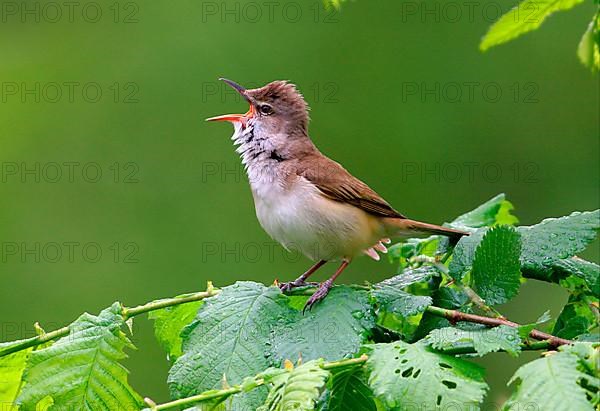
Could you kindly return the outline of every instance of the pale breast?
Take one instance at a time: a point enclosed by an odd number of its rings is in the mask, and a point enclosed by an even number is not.
[[[302,177],[298,177],[291,183],[285,185],[272,174],[257,173],[253,176],[252,170],[248,170],[258,219],[261,225],[269,235],[290,251],[299,252],[314,260],[332,260],[354,257],[380,239],[384,231],[377,219],[356,207],[331,200],[322,196],[314,185]]]

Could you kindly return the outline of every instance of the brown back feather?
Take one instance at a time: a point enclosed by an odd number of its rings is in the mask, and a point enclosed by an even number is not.
[[[299,159],[297,170],[297,174],[305,178],[311,182],[327,197],[335,201],[346,203],[350,204],[376,216],[396,218],[406,218],[396,210],[379,195],[366,184],[353,176],[338,163],[319,153],[316,153]]]

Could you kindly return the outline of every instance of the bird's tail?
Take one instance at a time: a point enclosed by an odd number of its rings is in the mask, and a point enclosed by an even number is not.
[[[471,233],[464,231],[421,222],[409,219],[391,218],[384,218],[383,221],[389,236],[392,237],[400,237],[407,238],[420,236],[439,235],[443,235],[449,237],[452,244],[456,244],[462,236],[468,235]]]

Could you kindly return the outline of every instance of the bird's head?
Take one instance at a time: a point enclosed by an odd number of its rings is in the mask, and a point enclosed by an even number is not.
[[[297,134],[306,135],[309,119],[308,112],[309,108],[302,95],[293,84],[286,81],[274,81],[262,87],[254,89],[246,89],[233,81],[225,79],[220,79],[236,90],[251,106],[245,114],[231,114],[218,116],[207,119],[207,121],[228,121],[245,128],[250,124],[257,130],[268,135],[286,134],[291,135]]]

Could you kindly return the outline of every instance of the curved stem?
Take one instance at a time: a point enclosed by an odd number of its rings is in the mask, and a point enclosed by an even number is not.
[[[221,290],[215,289],[210,284],[207,291],[199,292],[183,296],[154,301],[135,307],[123,307],[122,314],[125,320],[135,316],[155,310],[195,301],[199,301],[219,294]],[[501,318],[494,318],[465,313],[459,311],[446,309],[434,306],[430,306],[425,310],[433,315],[445,318],[453,322],[463,321],[483,324],[492,327],[503,325],[514,327],[519,327],[520,325],[511,321]],[[56,330],[33,337],[6,344],[0,348],[0,358],[13,353],[19,351],[42,344],[69,334],[70,328],[67,326]],[[529,335],[535,339],[549,342],[551,346],[555,347],[566,344],[571,344],[574,342],[536,330],[532,330]],[[298,289],[296,295],[309,295],[313,293],[315,289],[303,289]],[[369,287],[355,286],[362,289],[369,289]]]
[[[461,321],[483,324],[491,327],[495,327],[501,325],[506,325],[512,327],[520,327],[520,325],[516,323],[503,318],[496,318],[488,317],[465,313],[459,311],[441,308],[434,306],[427,306],[426,311],[434,315],[448,319],[450,322],[455,323]],[[551,346],[556,347],[567,344],[573,344],[573,341],[554,336],[534,329],[528,334],[534,339],[548,342]]]
[[[180,297],[168,298],[154,301],[135,307],[130,308],[124,307],[122,312],[125,320],[126,320],[132,317],[152,311],[185,303],[197,301],[214,296],[220,293],[220,290],[216,289],[210,289],[203,292],[199,292]]]
[[[150,411],[157,411],[166,410],[174,408],[178,408],[181,406],[192,405],[199,402],[215,399],[222,398],[224,399],[234,394],[241,392],[242,390],[241,386],[236,385],[236,386],[226,389],[220,390],[212,390],[197,395],[184,398],[158,405],[148,398],[145,398],[145,402],[150,406]],[[256,387],[264,384],[264,382],[258,383],[257,381]]]
[[[544,350],[549,348],[553,348],[549,341],[539,341],[534,343],[528,344],[520,344],[521,351],[529,351]],[[453,355],[475,354],[476,350],[472,347],[452,347],[454,348],[442,349],[436,349],[444,354]],[[500,350],[497,352],[505,352],[505,350]]]
[[[8,343],[3,343],[7,345],[0,348],[0,357],[6,356],[13,353],[48,342],[55,339],[68,335],[70,328],[66,326],[59,329],[30,338],[16,341],[12,344]]]
[[[207,291],[194,293],[183,296],[153,301],[136,307],[129,308],[123,306],[122,315],[125,321],[132,317],[152,311],[181,304],[200,300],[217,295],[221,291],[209,285]],[[13,353],[51,341],[65,336],[69,334],[70,330],[69,325],[59,329],[30,338],[17,341],[12,344],[8,343],[0,347],[0,358]]]
[[[161,411],[176,408],[180,406],[191,405],[199,402],[221,398],[224,400],[231,395],[236,394],[242,391],[242,385],[234,385],[232,387],[220,390],[211,390],[192,396],[157,405],[150,399],[146,397],[145,401],[149,406],[149,410],[154,411]],[[319,366],[324,370],[328,370],[350,366],[362,365],[368,360],[368,356],[364,354],[361,357],[323,363]],[[250,378],[254,381],[251,385],[251,389],[264,385],[265,381],[258,375]]]

